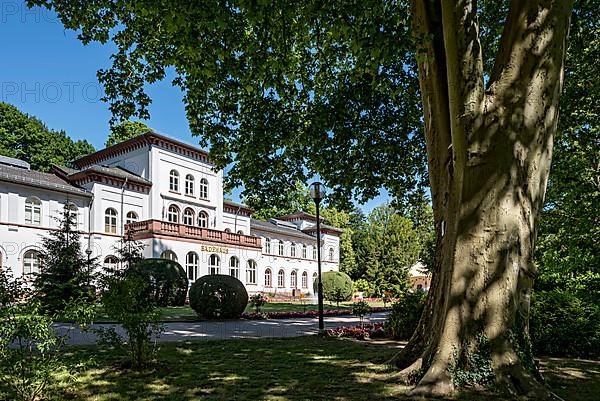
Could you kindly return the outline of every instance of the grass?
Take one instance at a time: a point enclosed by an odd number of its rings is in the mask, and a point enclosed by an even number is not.
[[[289,401],[296,400],[333,400],[337,401],[411,399],[406,394],[409,388],[398,383],[397,370],[385,364],[398,350],[399,344],[394,342],[362,342],[312,336],[286,339],[207,341],[161,345],[157,365],[142,371],[123,370],[119,368],[119,355],[98,352],[97,348],[75,348],[71,357],[75,359],[93,355],[96,363],[77,376],[73,383],[62,382],[55,391],[59,400],[114,401],[138,400],[142,401],[251,400]],[[561,397],[574,401],[591,400],[600,393],[600,362],[546,358],[541,360],[541,367],[550,384]],[[480,401],[497,398],[493,394],[468,393],[459,395],[459,399]]]
[[[318,309],[317,305],[308,303],[297,302],[270,302],[264,305],[261,309],[262,312],[300,312],[314,310]],[[161,320],[166,322],[181,321],[194,321],[198,320],[196,313],[188,306],[180,307],[166,307],[160,308],[161,314]],[[324,304],[324,309],[347,309],[350,313],[352,302],[342,302],[339,307],[335,304],[327,303]],[[97,311],[98,315],[95,322],[106,322],[111,321],[99,305]],[[370,302],[371,306],[383,306],[383,302]],[[246,312],[254,312],[254,309],[249,304],[246,309]]]

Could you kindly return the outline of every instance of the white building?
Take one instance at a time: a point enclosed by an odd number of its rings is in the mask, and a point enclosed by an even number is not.
[[[154,132],[150,132],[76,160],[71,168],[53,165],[51,174],[31,171],[25,162],[0,156],[0,265],[10,267],[14,276],[19,277],[40,270],[40,240],[57,226],[57,219],[67,204],[77,218],[77,227],[82,233],[83,248],[106,265],[117,264],[117,251],[126,228],[131,229],[135,238],[145,245],[144,256],[175,259],[185,268],[191,281],[208,274],[231,274],[245,283],[249,292],[261,291],[287,294],[312,292],[312,282],[317,273],[316,250],[316,217],[303,212],[264,221],[252,220],[249,207],[223,199],[222,171],[215,172],[205,151]],[[321,239],[322,271],[339,270],[339,229],[323,225]]]

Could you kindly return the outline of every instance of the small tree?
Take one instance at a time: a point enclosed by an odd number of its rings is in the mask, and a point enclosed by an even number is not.
[[[12,400],[33,401],[43,398],[54,381],[56,371],[64,370],[73,375],[82,365],[75,365],[65,357],[64,348],[69,332],[59,336],[52,325],[57,315],[47,314],[38,298],[30,297],[30,290],[24,281],[14,279],[0,267],[0,329],[0,399],[3,392]],[[65,303],[61,313],[81,327],[87,327],[93,320],[94,308],[93,304],[82,300],[73,299]]]
[[[138,369],[143,368],[156,353],[157,347],[156,338],[160,336],[164,328],[159,321],[160,315],[152,296],[152,288],[145,275],[132,272],[125,275],[115,275],[104,279],[107,287],[102,296],[102,305],[107,315],[118,322],[125,329],[126,336],[122,336],[114,328],[105,328],[97,329],[96,332],[100,339],[100,344],[121,348],[129,357],[130,364]]]
[[[40,273],[36,275],[34,286],[41,305],[50,315],[62,310],[68,302],[84,298],[89,299],[93,298],[93,290],[90,285],[91,280],[90,275],[92,267],[87,258],[83,254],[81,248],[80,233],[74,228],[76,221],[69,207],[65,206],[59,224],[58,230],[50,232],[49,237],[43,238],[42,267]]]
[[[371,312],[371,308],[367,301],[359,301],[352,304],[352,311],[353,315],[359,316],[361,328],[363,327],[363,320],[365,315]]]

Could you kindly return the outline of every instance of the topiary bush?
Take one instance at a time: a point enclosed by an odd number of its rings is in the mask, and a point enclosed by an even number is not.
[[[201,318],[210,319],[221,319],[240,318],[248,303],[248,294],[246,289],[242,282],[234,277],[226,275],[208,275],[202,277],[192,284],[189,293],[190,306]]]
[[[596,304],[582,300],[570,292],[561,290],[554,290],[550,291],[534,291],[531,303],[530,332],[533,351],[537,355],[581,357],[598,357],[600,353],[600,307]]]
[[[416,328],[425,305],[426,297],[426,292],[418,290],[414,292],[409,292],[400,297],[392,306],[392,309],[385,323],[385,330],[387,334],[393,338],[406,340],[410,338]]]
[[[348,301],[352,298],[353,290],[352,280],[348,275],[342,272],[334,271],[322,273],[323,295],[324,299],[329,301],[336,302],[339,306],[339,302]],[[315,294],[318,292],[318,278],[313,282],[313,287]]]
[[[183,306],[185,303],[189,282],[185,271],[178,262],[166,259],[154,258],[150,258],[141,260],[128,269],[124,275],[134,274],[146,277],[150,285],[150,297],[155,304],[162,307],[169,306]]]

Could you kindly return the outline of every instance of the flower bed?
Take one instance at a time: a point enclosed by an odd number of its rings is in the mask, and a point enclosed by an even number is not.
[[[381,338],[385,337],[384,324],[382,323],[367,323],[362,326],[348,327],[344,326],[332,329],[328,329],[324,332],[326,336],[335,337],[341,337],[352,338],[360,340],[365,340],[373,338]]]
[[[309,318],[318,317],[318,311],[314,310],[310,310],[305,312],[258,312],[260,313],[252,312],[247,312],[242,315],[242,318],[250,320],[273,319],[302,318]],[[323,311],[323,316],[339,316],[352,314],[352,309],[327,309]],[[371,313],[388,311],[391,309],[387,307],[371,307]]]

